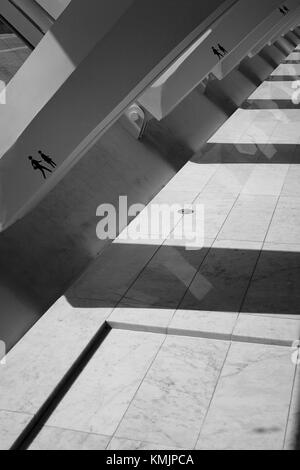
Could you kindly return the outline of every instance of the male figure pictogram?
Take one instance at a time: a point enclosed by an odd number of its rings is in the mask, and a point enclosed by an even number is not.
[[[56,164],[50,157],[46,155],[40,150],[38,152],[43,160],[48,164],[52,166],[54,168],[56,168],[57,165]]]
[[[222,53],[217,49],[214,47],[212,47],[212,48],[214,55],[215,55],[220,59],[224,58],[223,57]]]
[[[228,54],[228,52],[222,45],[218,44],[218,47],[222,54],[223,53],[224,55]]]
[[[49,169],[42,165],[41,166],[42,160],[39,160],[39,161],[32,158],[34,157],[30,156],[28,157],[31,162],[32,166],[34,170],[40,170],[43,175],[44,179],[46,179],[46,176],[45,171],[52,173],[52,170]]]

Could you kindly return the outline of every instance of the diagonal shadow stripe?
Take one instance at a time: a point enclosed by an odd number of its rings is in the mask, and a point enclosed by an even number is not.
[[[298,103],[294,103],[291,99],[287,100],[276,100],[264,99],[252,100],[248,99],[241,107],[243,109],[296,109],[300,109],[300,104]]]
[[[300,80],[300,75],[273,75],[266,79],[266,81],[271,81],[275,82],[280,81],[280,82],[285,81],[293,81]]]

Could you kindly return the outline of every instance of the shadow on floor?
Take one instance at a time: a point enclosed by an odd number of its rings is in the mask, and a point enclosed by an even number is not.
[[[196,251],[187,250],[181,246],[162,246],[139,244],[122,244],[114,243],[98,258],[77,283],[72,286],[67,293],[67,298],[74,307],[111,308],[117,305],[132,308],[180,309],[206,311],[239,312],[288,316],[300,315],[300,254],[287,245],[283,252],[282,244],[278,250],[267,250],[261,251],[257,249],[212,248],[206,247]],[[237,245],[242,242],[230,242]]]
[[[265,99],[260,99],[254,100],[249,99],[242,105],[242,109],[300,109],[300,105],[299,103],[295,103],[290,99],[275,100]]]
[[[272,81],[276,82],[277,81],[292,81],[292,82],[296,81],[300,79],[300,75],[272,75],[265,80],[267,81]]]
[[[295,164],[300,163],[300,146],[295,144],[275,144],[262,143],[258,144],[254,143],[239,143],[235,144],[231,143],[211,143],[206,145],[198,152],[197,152],[191,160],[192,163],[203,164],[221,163],[228,164],[269,164]],[[256,127],[259,129],[259,122]],[[266,136],[267,141],[268,136]]]
[[[162,315],[165,309],[177,309],[197,311],[240,312],[264,315],[268,314],[280,318],[300,318],[300,251],[290,250],[288,245],[280,251],[262,251],[255,249],[205,248],[195,251],[188,251],[184,248],[176,246],[130,245],[115,243],[95,262],[85,274],[67,293],[67,299],[74,308],[110,308],[117,307],[126,309],[134,308],[136,314],[139,309],[155,310],[155,316],[161,309]],[[300,422],[293,448],[300,449]]]

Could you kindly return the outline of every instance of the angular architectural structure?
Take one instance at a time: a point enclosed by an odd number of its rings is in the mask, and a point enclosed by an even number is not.
[[[299,418],[300,256],[299,127],[300,117],[300,0],[88,0],[0,0],[0,435],[0,449],[105,449],[110,450],[295,449],[299,447]]]

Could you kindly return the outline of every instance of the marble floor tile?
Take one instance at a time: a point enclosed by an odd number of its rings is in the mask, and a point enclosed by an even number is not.
[[[178,204],[182,206],[186,204],[192,204],[195,199],[199,193],[199,188],[197,187],[193,189],[178,190],[178,189],[166,186],[157,196],[152,199],[151,204],[168,204],[172,205],[174,204]]]
[[[178,191],[183,192],[188,190],[191,191],[197,191],[198,195],[200,193],[218,169],[220,165],[212,163],[208,163],[204,165],[194,162],[190,161],[177,173],[167,186],[167,189],[174,191]]]
[[[300,240],[300,198],[285,197],[281,197],[276,208],[266,239],[266,243],[298,244]]]
[[[73,308],[65,298],[61,298],[20,341],[7,355],[6,365],[0,368],[0,409],[32,414],[36,413],[57,386],[85,348],[100,329],[111,310]]]
[[[285,179],[289,169],[289,165],[257,164],[250,177],[248,181],[240,194],[247,195],[275,196],[280,195]]]
[[[296,198],[300,198],[300,165],[298,164],[293,164],[295,165],[291,165],[288,173],[285,180],[281,195],[284,196]]]
[[[300,450],[300,384],[299,351],[299,349],[297,354],[296,347],[290,352],[293,354],[295,362],[298,363],[293,392],[289,417],[286,436],[285,443],[285,450]]]
[[[167,328],[176,310],[159,309],[133,308],[116,308],[108,318],[108,323],[114,328],[121,328],[128,329],[132,328],[137,329],[141,329],[144,331],[155,331],[156,329],[161,332],[167,333]]]
[[[261,196],[243,195],[237,200],[235,205],[228,217],[223,227],[218,236],[218,239],[231,240],[238,240],[261,241],[265,239],[268,228],[277,203],[277,198],[273,196]]]
[[[255,120],[258,125],[262,122],[270,122],[272,121],[277,123],[283,122],[285,123],[294,122],[299,119],[299,110],[294,108],[285,109],[277,108],[269,108],[257,110],[257,113],[255,117]]]
[[[277,120],[271,119],[266,121],[261,120],[257,122],[256,120],[246,129],[245,133],[241,136],[241,140],[243,140],[245,136],[252,138],[253,142],[258,143],[268,143],[271,136],[274,132],[275,129],[278,124]]]
[[[203,249],[194,251],[187,250],[183,247],[163,245],[126,294],[119,305],[119,307],[147,308],[156,307],[164,309],[176,309],[180,301],[185,293],[203,260],[206,255],[209,248],[205,247]]]
[[[291,346],[293,342],[300,339],[300,320],[286,319],[253,315],[247,315],[241,314],[234,329],[232,337],[233,341],[243,341],[286,346]]]
[[[69,430],[45,426],[27,449],[31,451],[79,451],[90,451],[105,450],[109,443],[111,437],[94,434],[91,434]]]
[[[298,52],[293,52],[287,56],[286,60],[300,60],[300,53]]]
[[[98,300],[100,305],[114,308],[133,282],[155,253],[158,248],[157,244],[152,245],[148,244],[125,244],[116,242],[111,245],[103,254],[99,256],[78,281],[69,289],[68,294],[71,298]]]
[[[207,184],[212,189],[212,193],[214,194],[211,180],[215,178],[217,173],[223,168],[227,170],[226,172],[228,181],[224,186],[230,190],[230,181],[233,181],[236,187],[242,183],[245,177],[244,174],[247,170],[241,170],[241,166],[247,164],[248,166],[248,170],[257,162],[260,151],[260,147],[255,144],[251,144],[245,145],[237,143],[236,144],[230,143],[225,144],[223,143],[210,143],[212,144],[207,144],[195,155],[195,159],[199,160],[200,165],[210,165],[214,161],[217,168],[214,174]],[[222,181],[218,178],[219,183],[222,184]]]
[[[273,133],[270,139],[270,142],[274,144],[280,144],[285,145],[298,144],[299,141],[298,122],[291,123],[291,122],[287,123],[281,122],[279,122],[275,128]]]
[[[266,345],[239,343],[233,343],[231,347],[206,419],[196,448],[200,450],[206,449],[215,450],[273,450],[282,449],[283,445],[293,383],[295,366],[291,363],[290,348]]]
[[[243,312],[264,314],[268,313],[274,315],[300,315],[300,245],[265,244],[252,279],[243,307]]]
[[[216,338],[230,340],[234,328],[238,317],[238,313],[230,312],[209,312],[193,310],[177,310],[170,323],[168,329],[168,333],[172,335],[182,335],[199,337]]]
[[[273,122],[276,124],[284,123],[282,124],[294,124],[295,122],[299,122],[300,116],[300,110],[293,108],[283,109],[274,107],[274,108],[263,109],[259,110],[257,115],[255,119],[258,126],[262,122]],[[276,130],[276,126],[275,128],[274,130]]]
[[[274,143],[262,146],[260,154],[258,158],[258,163],[271,164],[275,165],[285,164],[289,165],[295,162],[297,145],[293,144],[290,145],[285,143]]]
[[[116,437],[152,442],[162,445],[189,448],[194,446],[209,403],[211,399],[222,365],[229,347],[228,342],[194,338],[174,337],[168,336],[166,341],[124,417],[116,433]]]
[[[232,196],[220,198],[217,194],[204,195],[200,195],[195,202],[195,204],[203,205],[204,211],[204,234],[205,238],[212,239],[216,238],[226,219],[228,215],[232,209],[237,198],[237,196]]]
[[[98,350],[70,390],[63,399],[50,418],[47,425],[89,433],[94,433],[109,436],[113,435],[121,419],[138,389],[147,371],[164,340],[166,336],[157,334],[128,331],[112,330],[102,345]]]
[[[116,240],[114,244],[125,243],[135,244],[142,242],[147,245],[149,242],[160,246],[170,235],[176,226],[181,220],[183,216],[182,211],[185,205],[181,203],[179,204],[155,203],[151,202],[145,209],[140,212],[128,226],[123,231]],[[186,204],[187,207],[193,207],[189,204]]]
[[[238,312],[240,308],[261,249],[261,243],[229,241],[218,241],[213,246],[189,288],[179,307],[180,310],[196,310],[228,312]]]
[[[28,414],[11,412],[7,411],[0,410],[0,450],[2,451],[9,450],[23,431],[28,424],[32,420],[33,416]]]
[[[293,87],[291,82],[281,81],[283,82],[270,82],[266,81],[261,84],[254,92],[249,98],[249,100],[267,100],[265,99],[274,100],[287,100],[291,99],[295,91]]]
[[[207,195],[214,195],[219,198],[223,195],[225,196],[234,196],[239,195],[242,189],[248,180],[251,174],[255,167],[254,164],[237,164],[222,164],[220,168],[216,172],[204,189],[201,194],[201,197],[205,197]]]
[[[271,75],[272,76],[295,76],[300,75],[300,64],[280,64],[274,71]]]
[[[170,451],[183,450],[181,449],[152,443],[146,442],[137,441],[128,439],[113,438],[108,447],[107,448],[108,451],[117,450],[143,451],[156,450],[163,450]]]
[[[253,123],[255,119],[257,114],[256,109],[255,111],[249,110],[238,109],[223,125],[209,140],[208,143],[227,143],[225,142],[234,143],[238,143],[241,136],[245,133],[249,126]]]

